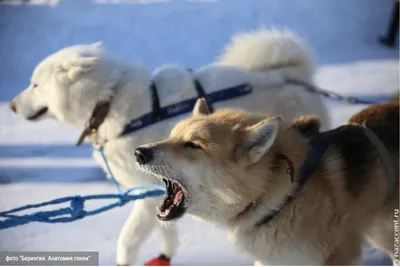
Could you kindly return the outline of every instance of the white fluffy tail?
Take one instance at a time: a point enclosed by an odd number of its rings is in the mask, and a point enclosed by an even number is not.
[[[221,65],[240,67],[252,71],[263,72],[271,70],[282,70],[284,75],[299,78],[306,81],[311,81],[313,77],[314,67],[312,57],[307,44],[299,37],[294,33],[288,30],[263,29],[255,32],[240,33],[232,37],[231,43],[225,47],[223,54],[219,57],[216,64]]]

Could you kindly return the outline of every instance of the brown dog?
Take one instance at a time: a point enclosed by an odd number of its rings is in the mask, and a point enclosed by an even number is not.
[[[342,265],[357,264],[360,260],[364,236],[368,235],[373,243],[389,252],[393,258],[394,230],[393,218],[398,199],[399,149],[399,117],[398,102],[371,106],[354,116],[349,124],[327,132],[319,133],[319,119],[312,117],[303,117],[291,123],[283,121],[277,117],[270,117],[233,110],[220,110],[210,115],[205,100],[198,100],[192,116],[176,125],[167,140],[138,147],[138,168],[161,178],[167,187],[165,198],[158,210],[158,219],[165,221],[177,219],[187,212],[228,228],[237,246],[257,260],[270,265]]]

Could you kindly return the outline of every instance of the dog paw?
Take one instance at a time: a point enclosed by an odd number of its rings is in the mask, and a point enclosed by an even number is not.
[[[265,266],[259,261],[255,261],[254,264],[254,266]]]
[[[170,260],[166,258],[160,257],[156,257],[158,258],[155,258],[145,263],[144,266],[170,266],[171,264],[170,265]]]

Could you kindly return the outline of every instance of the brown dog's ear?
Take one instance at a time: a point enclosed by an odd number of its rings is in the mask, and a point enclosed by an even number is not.
[[[274,118],[269,118],[262,121],[252,126],[247,129],[246,144],[248,150],[247,152],[250,165],[258,162],[264,154],[265,154],[275,141],[278,134],[281,122],[281,117],[272,117]]]
[[[291,128],[296,130],[300,133],[305,137],[309,138],[319,134],[321,125],[320,120],[317,116],[313,116],[309,115],[311,116],[301,116],[296,118],[293,122],[291,126]]]
[[[210,113],[206,100],[203,98],[199,98],[196,102],[192,112],[193,117],[194,116],[207,115],[211,114]]]

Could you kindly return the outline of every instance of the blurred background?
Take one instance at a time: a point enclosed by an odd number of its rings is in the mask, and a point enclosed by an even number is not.
[[[212,62],[232,36],[238,32],[255,30],[261,27],[288,28],[296,32],[309,43],[313,51],[317,65],[316,83],[323,88],[347,95],[373,97],[391,94],[399,89],[399,59],[398,36],[387,36],[391,25],[397,35],[398,16],[391,22],[398,1],[388,0],[234,0],[96,0],[46,0],[0,1],[0,210],[74,194],[108,193],[114,190],[91,157],[91,147],[87,145],[80,148],[73,146],[80,131],[49,120],[39,124],[29,123],[8,111],[8,102],[29,84],[30,76],[36,64],[49,54],[69,45],[102,41],[111,53],[127,62],[138,62],[146,65],[150,71],[165,63],[177,63],[194,69]],[[100,264],[115,264],[115,253],[118,234],[131,208],[127,206],[107,213],[72,223],[52,225],[33,223],[20,227],[0,231],[0,250],[83,250],[100,251]],[[174,265],[234,265],[251,264],[250,260],[236,252],[223,231],[203,222],[194,221],[189,217],[181,221],[181,248],[173,262]],[[353,106],[327,101],[334,126],[342,124],[355,112],[364,106]],[[154,234],[139,253],[139,263],[158,254],[158,241]],[[367,248],[364,255],[364,264],[391,264],[385,254]]]

